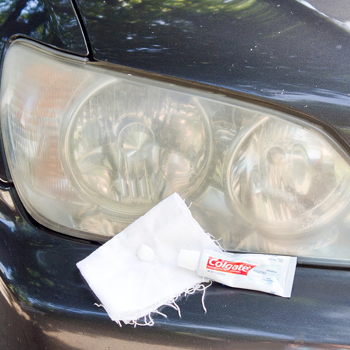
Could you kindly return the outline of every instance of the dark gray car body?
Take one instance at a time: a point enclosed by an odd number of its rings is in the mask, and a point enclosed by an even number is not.
[[[94,60],[105,61],[144,70],[149,73],[184,79],[181,82],[192,81],[247,94],[274,104],[274,108],[280,104],[308,113],[331,133],[347,150],[349,140],[350,48],[350,33],[343,27],[320,13],[295,1],[180,1],[164,2],[147,0],[142,2],[96,1],[24,1],[18,0],[4,3],[1,11],[1,48],[3,55],[9,42],[20,36],[39,41],[55,48]],[[146,348],[263,349],[339,349],[350,348],[350,272],[348,268],[298,265],[291,300],[256,292],[231,289],[215,284],[208,290],[205,302],[208,312],[203,312],[200,293],[180,300],[182,319],[170,308],[163,309],[168,315],[168,320],[156,315],[154,327],[120,327],[111,321],[105,312],[94,305],[96,300],[74,265],[98,247],[97,243],[73,238],[45,229],[26,213],[2,163],[1,167],[0,214],[0,349],[93,349]]]

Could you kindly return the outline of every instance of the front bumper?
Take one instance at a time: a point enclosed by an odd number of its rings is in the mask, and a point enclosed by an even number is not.
[[[349,301],[350,271],[345,269],[331,269],[302,266],[297,268],[291,300],[257,292],[234,289],[215,284],[208,289],[205,301],[208,311],[206,315],[202,309],[200,293],[179,300],[182,318],[170,307],[162,309],[169,317],[155,316],[155,327],[145,327],[119,326],[110,320],[104,310],[94,305],[96,299],[83,280],[75,264],[97,248],[96,244],[64,236],[45,229],[28,217],[17,196],[15,188],[0,190],[0,278],[0,308],[2,316],[0,323],[0,349],[7,349],[125,349],[178,349],[189,348],[212,349],[340,349],[350,348],[350,306]]]

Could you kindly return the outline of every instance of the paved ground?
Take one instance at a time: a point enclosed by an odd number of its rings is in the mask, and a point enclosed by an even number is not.
[[[307,1],[316,8],[320,11],[333,18],[343,22],[347,22],[350,21],[350,0],[305,0]]]

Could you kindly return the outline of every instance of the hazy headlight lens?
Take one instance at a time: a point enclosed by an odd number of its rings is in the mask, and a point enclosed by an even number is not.
[[[323,261],[350,264],[348,231],[350,219],[350,176],[349,157],[321,128],[287,114],[230,98],[125,74],[66,55],[61,55],[19,39],[8,48],[4,63],[1,87],[1,121],[4,144],[10,171],[18,193],[28,212],[40,223],[55,230],[76,236],[103,241],[116,234],[161,200],[176,191],[193,203],[190,210],[206,231],[222,238],[221,243],[225,249],[265,253],[291,254]]]
[[[130,221],[143,214],[154,205],[174,192],[178,192],[183,196],[187,197],[197,190],[206,175],[213,151],[213,144],[210,123],[200,105],[195,98],[158,88],[147,86],[118,79],[106,85],[99,86],[80,103],[72,112],[67,129],[63,129],[65,151],[63,157],[66,170],[82,197],[89,201],[114,211],[114,215],[122,214]]]
[[[232,212],[238,212],[249,222],[255,223],[260,230],[266,233],[281,236],[299,234],[330,223],[346,206],[349,200],[349,166],[334,149],[330,148],[325,142],[307,129],[292,123],[268,118],[262,118],[244,131],[241,138],[237,137],[237,142],[233,144],[227,155],[226,174],[226,184],[229,204]]]
[[[114,235],[157,203],[176,191],[186,198],[199,189],[205,178],[211,162],[214,149],[213,138],[210,121],[196,96],[160,86],[145,84],[144,80],[126,75],[86,66],[83,62],[75,61],[65,57],[54,58],[50,53],[42,51],[20,41],[9,49],[5,64],[7,73],[3,78],[2,112],[5,128],[4,139],[9,151],[9,166],[20,195],[28,211],[39,221],[52,228],[76,235],[86,237],[91,233],[106,237]]]

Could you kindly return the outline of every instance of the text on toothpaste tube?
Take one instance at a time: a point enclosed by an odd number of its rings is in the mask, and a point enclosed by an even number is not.
[[[216,258],[209,256],[206,267],[211,270],[220,271],[228,273],[243,275],[247,275],[249,271],[253,268],[257,266],[257,265],[250,264],[241,262],[234,262]]]

